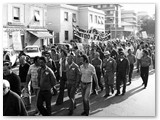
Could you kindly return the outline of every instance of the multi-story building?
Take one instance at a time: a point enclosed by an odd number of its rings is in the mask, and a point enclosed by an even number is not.
[[[18,42],[24,43],[25,39],[24,34],[25,36],[25,23],[24,8],[25,8],[23,4],[4,4],[3,7],[3,15],[2,19],[3,29],[3,48],[7,48],[11,47],[13,48],[15,44],[12,44],[15,42],[11,39],[13,38],[13,35],[16,31],[18,34],[18,38],[21,38],[17,40],[19,41]],[[19,49],[22,49],[22,44],[20,44]]]
[[[17,50],[21,50],[27,45],[38,45],[40,46],[49,44],[51,38],[53,38],[53,37],[46,28],[46,17],[47,9],[46,5],[42,4],[24,4],[20,3],[18,4],[14,3],[16,4],[4,4],[3,7],[3,44],[4,42],[3,47],[5,48],[12,47]]]
[[[99,30],[97,31],[105,32],[105,26],[104,22],[105,20],[105,16],[104,12],[93,8],[87,7],[79,7],[71,5],[61,4],[48,4],[47,7],[47,23],[51,24],[46,27],[50,30],[53,30],[55,33],[55,42],[58,43],[68,42],[73,39],[73,25],[75,26],[79,26],[79,28],[87,30],[94,29]]]
[[[123,34],[124,32],[124,37],[126,37],[130,35],[134,35],[135,36],[138,30],[137,27],[137,14],[133,11],[135,10],[122,10],[121,12],[122,16],[121,14],[122,22],[122,26],[124,27],[124,31]]]
[[[78,25],[79,24],[78,11],[78,7],[73,6],[64,4],[48,4],[47,7],[47,23],[50,25],[47,25],[47,27],[49,30],[53,30],[55,33],[55,43],[58,43],[69,42],[69,40],[73,39],[73,23]]]
[[[79,26],[80,28],[89,30],[90,29],[95,29],[101,32],[105,32],[105,13],[103,11],[99,10],[89,7],[79,7]]]
[[[112,38],[116,38],[119,37],[117,38],[121,37],[123,29],[121,25],[121,5],[119,4],[99,4],[95,5],[92,5],[92,7],[97,9],[102,10],[105,12],[105,30],[107,31],[111,31]]]
[[[121,13],[121,20],[124,22],[132,23],[133,25],[137,25],[137,16],[135,12],[133,11],[135,10],[122,10]]]

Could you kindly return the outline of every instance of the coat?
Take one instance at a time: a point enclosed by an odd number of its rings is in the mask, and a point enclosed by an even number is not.
[[[4,97],[3,95],[3,116],[26,116],[28,115],[24,104],[20,96],[14,92],[10,90]]]
[[[104,59],[103,63],[104,61],[103,65],[104,75],[104,79],[105,83],[106,83],[110,85],[114,84],[114,74],[116,70],[116,61],[112,58],[110,56],[109,60],[105,59]]]

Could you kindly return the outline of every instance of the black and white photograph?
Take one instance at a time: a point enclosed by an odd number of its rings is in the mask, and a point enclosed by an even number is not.
[[[155,61],[156,53],[156,3],[110,3],[109,1],[104,3],[91,3],[73,3],[48,3],[44,1],[43,3],[27,3],[23,2],[3,3],[2,8],[2,39],[1,41],[3,53],[3,116],[36,116],[33,118],[47,116],[53,116],[100,117],[156,117],[156,86],[156,69],[158,68]]]

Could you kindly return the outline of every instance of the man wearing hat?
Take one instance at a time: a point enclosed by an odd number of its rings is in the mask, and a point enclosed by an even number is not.
[[[114,92],[114,74],[116,70],[116,61],[111,57],[110,56],[110,52],[109,51],[105,51],[104,54],[105,58],[103,62],[104,77],[106,92],[107,93],[103,96],[106,97],[110,96],[110,89],[113,95]]]
[[[117,97],[120,93],[120,88],[121,82],[123,84],[123,88],[122,95],[124,95],[126,91],[126,75],[128,75],[129,71],[129,62],[127,58],[125,58],[124,52],[119,52],[119,58],[117,60],[117,69],[116,73],[117,71],[116,75],[117,79],[116,77],[116,87],[117,91],[116,95]]]

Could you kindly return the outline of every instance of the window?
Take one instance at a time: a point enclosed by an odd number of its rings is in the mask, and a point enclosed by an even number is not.
[[[104,23],[104,19],[105,18],[101,17],[101,22],[102,26]]]
[[[102,8],[107,8],[107,5],[102,5]]]
[[[110,4],[110,7],[114,7],[114,5],[112,4]]]
[[[74,12],[72,15],[72,21],[75,22],[76,22],[76,14]]]
[[[93,16],[94,15],[90,14],[90,22],[93,23]]]
[[[98,5],[97,8],[101,8],[101,5]]]
[[[64,20],[67,21],[68,21],[68,12],[64,12]]]
[[[114,11],[110,11],[110,14],[114,14]]]
[[[65,40],[69,41],[67,40],[69,40],[69,36],[68,33],[70,32],[66,31],[65,32]]]
[[[98,24],[101,24],[101,19],[99,15],[98,20]]]
[[[20,8],[16,7],[14,7],[13,10],[13,18],[14,20],[18,20],[19,22],[20,18]]]
[[[110,11],[106,11],[106,13],[105,11],[106,15],[110,14]]]
[[[97,16],[95,14],[95,23],[97,23]]]
[[[34,21],[36,22],[40,22],[40,12],[37,10],[35,10],[34,13]]]

